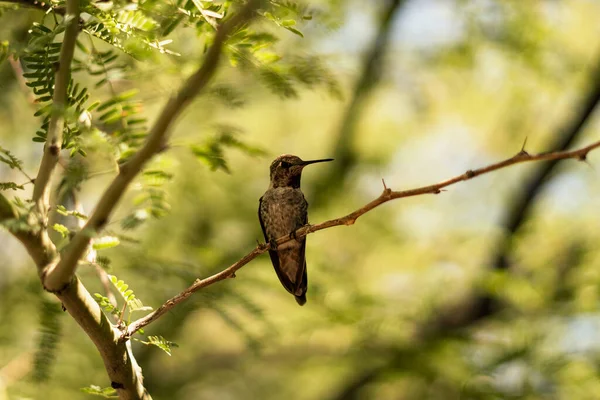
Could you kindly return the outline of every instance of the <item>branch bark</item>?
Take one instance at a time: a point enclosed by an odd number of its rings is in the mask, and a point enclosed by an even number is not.
[[[301,238],[311,233],[336,226],[347,225],[353,225],[359,217],[384,203],[396,199],[427,194],[440,194],[443,188],[513,165],[526,162],[571,159],[586,160],[588,153],[593,150],[600,147],[600,140],[578,150],[541,153],[536,155],[531,155],[523,149],[513,157],[478,169],[469,170],[462,174],[444,181],[434,184],[404,191],[394,191],[389,189],[383,181],[384,189],[381,195],[357,210],[343,217],[327,221],[314,225],[307,225],[297,230],[294,235],[287,235],[276,240],[278,245],[293,240],[293,236]],[[120,339],[125,341],[136,332],[156,320],[197,291],[222,280],[235,276],[235,272],[261,254],[269,250],[269,244],[258,244],[255,248],[234,264],[220,272],[202,280],[198,279],[188,288],[166,302],[155,311],[131,323]]]
[[[260,0],[250,0],[241,10],[217,29],[212,46],[208,50],[203,64],[182,86],[178,93],[168,101],[149,133],[148,138],[142,148],[125,164],[121,166],[120,171],[103,194],[97,205],[95,210],[82,230],[76,234],[67,247],[63,256],[57,264],[49,265],[44,272],[44,286],[51,291],[59,290],[69,283],[76,270],[77,264],[84,254],[93,236],[104,227],[128,186],[151,158],[166,147],[166,137],[170,127],[177,117],[198,93],[204,89],[214,74],[218,64],[224,43],[228,36],[239,27],[254,17],[254,12],[260,4]]]
[[[106,370],[111,381],[111,386],[116,389],[120,399],[124,400],[137,399],[150,400],[151,397],[144,388],[141,370],[137,364],[128,344],[117,341],[120,335],[119,329],[109,321],[97,303],[79,279],[75,277],[73,283],[60,293],[56,294],[65,308],[95,344],[103,360]]]

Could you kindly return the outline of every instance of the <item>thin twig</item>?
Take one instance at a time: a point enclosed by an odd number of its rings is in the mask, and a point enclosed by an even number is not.
[[[71,74],[71,67],[78,30],[79,8],[79,0],[68,0],[66,7],[66,18],[70,19],[67,24],[58,62],[52,102],[53,106],[48,129],[47,141],[44,147],[44,151],[33,191],[32,200],[38,204],[38,210],[45,215],[49,202],[49,192],[48,188],[51,176],[59,157],[63,139],[63,131],[65,122],[64,115],[67,105],[67,90]]]
[[[106,271],[96,262],[91,265],[93,265],[100,280],[107,298],[108,298],[110,303],[115,307],[118,305],[116,298],[111,289],[111,283],[109,279]]]
[[[523,150],[511,158],[474,170],[469,170],[462,174],[447,180],[434,184],[404,191],[394,191],[384,185],[384,190],[380,196],[357,210],[345,216],[314,225],[306,225],[296,231],[294,235],[286,235],[278,239],[276,244],[282,244],[294,238],[301,238],[311,233],[336,226],[347,225],[353,225],[359,217],[363,215],[382,204],[395,199],[427,194],[439,194],[443,188],[516,164],[534,161],[542,161],[568,159],[572,158],[584,161],[590,151],[600,147],[600,140],[590,145],[574,151],[568,151],[550,152],[532,155]],[[269,250],[269,244],[258,243],[256,247],[241,259],[220,272],[202,280],[198,279],[191,286],[167,301],[155,311],[133,322],[123,334],[120,340],[126,340],[139,330],[156,320],[197,291],[208,286],[232,276],[239,269],[261,254]]]
[[[198,93],[205,88],[213,76],[219,61],[224,43],[229,35],[242,25],[246,23],[254,17],[254,12],[262,1],[251,0],[236,14],[220,26],[215,35],[212,46],[208,50],[203,64],[182,86],[177,95],[171,98],[165,106],[153,126],[143,147],[125,164],[121,166],[120,171],[103,194],[97,205],[95,210],[82,230],[76,234],[67,247],[59,263],[54,265],[49,265],[44,274],[44,285],[49,290],[59,290],[70,282],[75,272],[78,262],[84,254],[92,236],[104,228],[112,212],[123,195],[128,186],[152,157],[164,149],[166,142],[166,137],[170,127],[177,117]]]
[[[23,75],[24,73],[22,66],[19,60],[12,55],[11,54],[8,58],[9,63],[12,69],[18,82],[19,86],[26,97],[28,102],[32,106],[36,107],[36,100],[30,88],[26,84],[27,82]]]

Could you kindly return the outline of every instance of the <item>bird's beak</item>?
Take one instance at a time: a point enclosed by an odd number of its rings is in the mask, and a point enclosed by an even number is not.
[[[299,164],[304,167],[305,166],[311,164],[325,162],[333,161],[335,159],[329,158],[327,159],[323,159],[313,160],[303,161],[303,162]]]

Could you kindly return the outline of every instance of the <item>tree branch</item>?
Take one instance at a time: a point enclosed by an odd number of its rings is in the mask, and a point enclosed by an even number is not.
[[[345,216],[314,225],[307,225],[297,230],[294,235],[286,235],[278,239],[276,244],[282,244],[288,241],[303,237],[311,233],[336,226],[347,225],[353,225],[359,217],[363,215],[382,204],[395,199],[410,197],[427,194],[439,194],[443,188],[513,165],[526,162],[571,159],[586,160],[588,152],[600,147],[599,141],[577,150],[541,153],[536,155],[529,154],[524,149],[511,158],[474,170],[469,170],[462,174],[447,180],[434,184],[404,191],[393,191],[384,184],[384,190],[380,196],[357,210]],[[203,288],[230,277],[234,276],[235,272],[261,254],[269,250],[269,244],[258,244],[256,248],[232,265],[220,272],[202,280],[198,279],[188,288],[166,302],[155,311],[131,323],[120,339],[125,340],[142,328],[156,320],[197,291]]]
[[[38,230],[12,232],[24,245],[41,272],[41,279],[46,289],[54,292],[65,308],[95,344],[104,362],[112,387],[116,389],[121,399],[147,400],[151,398],[143,386],[141,371],[131,351],[131,343],[120,341],[121,332],[107,318],[89,292],[74,274],[76,264],[87,249],[91,234],[102,228],[130,182],[152,156],[164,148],[166,132],[178,114],[206,85],[215,72],[223,44],[230,33],[253,17],[254,10],[260,5],[260,0],[250,0],[241,10],[220,27],[201,67],[188,80],[177,95],[169,101],[150,132],[146,143],[121,170],[103,195],[94,213],[80,232],[75,235],[70,245],[65,249],[64,258],[59,257],[54,245],[49,239],[47,231],[43,226]],[[72,60],[77,24],[69,20],[61,50],[54,95],[54,110],[51,118],[48,137],[33,194],[39,212],[29,216],[47,221],[47,212],[50,176],[57,162],[62,142],[62,136],[69,78],[69,67]],[[0,193],[0,222],[20,216],[7,199]],[[67,16],[77,21],[79,0],[67,0]]]
[[[117,389],[120,399],[140,399],[147,400],[151,398],[143,386],[142,374],[130,349],[123,343],[118,343],[119,331],[108,319],[92,296],[79,279],[75,278],[74,282],[60,293],[56,294],[65,308],[95,344],[102,358],[113,388]]]
[[[121,399],[144,400],[150,399],[143,386],[141,373],[130,350],[125,343],[119,343],[120,331],[107,318],[91,295],[79,280],[75,277],[71,283],[63,290],[56,294],[65,308],[96,346],[103,360],[112,385],[116,388]],[[45,229],[39,229],[35,231],[23,231],[11,232],[25,246],[33,260],[40,270],[57,258],[57,253],[53,244],[49,239]],[[12,218],[18,218],[18,215],[8,200],[0,193],[0,222]]]
[[[59,290],[69,283],[77,267],[77,263],[84,254],[93,235],[104,227],[114,209],[130,183],[150,159],[165,148],[168,130],[176,118],[198,93],[204,89],[214,74],[218,64],[224,42],[231,33],[254,17],[254,12],[262,1],[250,0],[241,10],[217,29],[212,46],[208,50],[203,64],[182,86],[178,93],[168,101],[152,128],[144,145],[126,164],[122,165],[120,171],[103,194],[95,210],[82,230],[75,235],[66,249],[64,255],[58,264],[49,266],[44,275],[44,286],[51,291]]]
[[[44,152],[33,190],[32,200],[38,204],[38,209],[42,215],[46,215],[46,209],[49,203],[49,184],[52,173],[58,161],[63,140],[64,116],[67,106],[67,91],[70,78],[70,68],[73,57],[78,30],[79,11],[79,0],[67,0],[65,20],[67,25],[62,45],[56,74],[52,104],[53,104],[51,118],[49,123],[47,140],[44,148]]]

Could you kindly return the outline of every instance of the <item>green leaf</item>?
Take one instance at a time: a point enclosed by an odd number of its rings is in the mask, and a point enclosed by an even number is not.
[[[87,220],[88,218],[87,216],[77,211],[73,210],[74,211],[68,210],[62,205],[58,205],[57,204],[56,209],[58,213],[64,216],[73,216],[79,219],[83,220]]]
[[[110,314],[119,316],[120,318],[120,310],[115,307],[116,306],[112,304],[108,298],[98,293],[94,293],[94,297],[96,301],[104,311]]]
[[[143,311],[152,311],[153,309],[152,307],[148,306],[144,306],[142,302],[137,298],[132,298],[128,303],[129,308],[130,312]]]
[[[121,227],[126,230],[130,230],[135,228],[139,226],[148,219],[149,215],[145,210],[136,210],[135,212],[125,217],[121,222]]]
[[[11,169],[17,169],[22,170],[22,168],[23,162],[13,155],[9,150],[5,149],[0,146],[0,154],[4,154],[5,156],[0,155],[0,162],[7,164]]]
[[[101,388],[100,386],[92,385],[88,387],[81,388],[81,391],[85,393],[100,396],[106,398],[118,398],[117,392],[115,388],[109,387]]]
[[[281,97],[284,98],[294,98],[298,96],[297,92],[291,83],[290,78],[276,68],[269,66],[264,66],[259,71],[259,76],[264,84]]]
[[[303,38],[304,38],[304,35],[300,31],[295,28],[291,27],[284,27],[284,28],[293,33]]]
[[[95,102],[91,104],[91,105],[87,107],[87,111],[91,111],[90,112],[97,108],[101,103],[99,102],[101,101],[95,101]]]
[[[0,191],[9,190],[23,190],[25,189],[23,185],[19,185],[14,182],[0,182]]]
[[[5,40],[1,42],[0,43],[0,63],[1,63],[8,58],[9,52],[9,42]]]
[[[52,227],[56,232],[60,233],[63,238],[67,238],[69,234],[69,229],[65,226],[61,224],[55,223]]]
[[[208,165],[212,171],[221,170],[225,172],[230,173],[229,168],[224,158],[222,153],[222,149],[218,146],[202,146],[192,145],[190,148],[197,159],[198,159]]]
[[[105,236],[103,237],[97,238],[93,240],[93,249],[97,250],[101,250],[115,247],[119,245],[120,241],[118,237],[112,236]]]
[[[139,310],[144,307],[141,300],[137,299],[133,292],[126,283],[122,280],[117,279],[117,277],[113,275],[108,275],[110,280],[117,289],[121,295],[127,303],[130,312]]]
[[[211,88],[210,93],[215,97],[221,101],[227,106],[233,108],[237,108],[242,107],[245,103],[242,93],[232,86],[220,84]]]
[[[101,266],[104,270],[109,271],[110,271],[111,267],[110,265],[111,261],[109,257],[98,255],[96,257],[96,263]]]
[[[64,315],[58,302],[49,300],[44,298],[40,308],[40,326],[38,343],[34,359],[34,366],[33,377],[36,382],[45,382],[49,380],[52,366],[55,364],[58,352],[58,346],[62,331],[61,316]]]
[[[146,185],[151,186],[156,186],[154,187],[162,186],[166,182],[172,179],[173,175],[161,170],[150,170],[144,172],[143,175]]]
[[[149,336],[147,341],[142,341],[140,340],[141,343],[148,345],[152,345],[156,346],[162,350],[171,357],[171,352],[173,347],[179,347],[176,343],[166,340],[164,337],[160,336]]]

